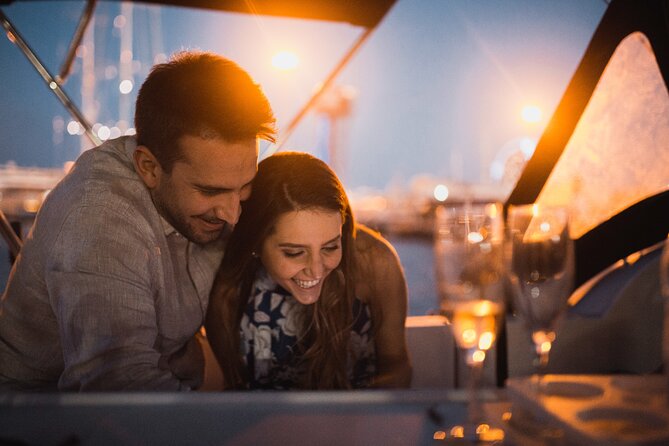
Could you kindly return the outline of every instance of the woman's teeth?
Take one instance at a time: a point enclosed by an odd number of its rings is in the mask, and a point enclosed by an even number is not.
[[[320,280],[321,279],[306,281],[297,279],[293,279],[296,284],[300,287],[306,289],[311,288],[319,284]]]

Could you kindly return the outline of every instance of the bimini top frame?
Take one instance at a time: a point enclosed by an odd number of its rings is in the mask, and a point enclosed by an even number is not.
[[[263,15],[344,22],[363,27],[365,30],[338,62],[310,98],[300,109],[279,136],[279,141],[273,151],[278,150],[321,96],[325,92],[382,20],[397,0],[338,1],[334,0],[216,0],[146,0],[138,3],[147,3]],[[14,26],[7,15],[0,8],[0,23],[5,30],[10,41],[16,44],[50,89],[73,117],[84,129],[86,135],[95,146],[101,143],[90,123],[64,90],[62,86],[70,72],[75,55],[95,10],[96,0],[87,0],[84,5],[81,17],[58,75],[52,75],[28,43]],[[0,209],[0,233],[7,243],[14,258],[21,248],[21,243]],[[22,1],[31,0],[0,0],[0,6]]]
[[[327,89],[385,16],[397,0],[334,1],[330,0],[195,0],[145,0],[138,3],[145,3],[207,9],[240,13],[344,22],[365,28],[365,30],[334,67],[318,89],[279,135],[279,147],[290,136],[301,120]],[[75,120],[81,124],[90,140],[96,145],[101,142],[92,129],[91,125],[61,87],[68,75],[78,47],[95,10],[96,0],[87,0],[59,74],[55,76],[50,73],[4,12],[0,9],[0,21],[11,41],[16,44]],[[0,0],[0,6],[22,1],[32,0]]]

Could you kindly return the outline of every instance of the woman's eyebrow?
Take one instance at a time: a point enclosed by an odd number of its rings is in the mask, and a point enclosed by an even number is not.
[[[279,247],[296,248],[302,248],[306,246],[306,245],[292,243],[286,242],[284,243],[279,243],[278,245]]]
[[[337,236],[330,240],[324,243],[323,245],[327,245],[338,241],[341,239],[341,235],[337,235]]]
[[[289,242],[285,242],[283,243],[279,243],[278,245],[279,247],[294,248],[303,248],[307,246],[308,245],[298,244]],[[323,243],[322,246],[324,246],[338,241],[341,239],[341,235],[337,235],[337,236]]]

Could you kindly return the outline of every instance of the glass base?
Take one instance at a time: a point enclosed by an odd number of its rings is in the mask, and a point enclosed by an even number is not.
[[[503,430],[498,428],[494,428],[484,422],[477,424],[470,424],[456,425],[451,427],[446,430],[439,430],[434,433],[433,438],[436,444],[485,445],[502,445],[504,440],[505,435]]]
[[[557,396],[567,398],[589,398],[601,395],[604,391],[600,387],[589,384],[576,381],[562,380],[552,380],[545,375],[533,375],[531,378],[532,390],[537,396],[541,395],[548,396]]]

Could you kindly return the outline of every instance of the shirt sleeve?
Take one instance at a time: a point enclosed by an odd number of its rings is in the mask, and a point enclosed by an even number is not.
[[[146,230],[142,231],[138,218],[120,210],[104,206],[90,206],[75,209],[64,222],[47,263],[45,275],[51,304],[58,321],[64,362],[64,371],[59,381],[59,389],[75,391],[120,390],[184,390],[185,385],[171,373],[156,346],[158,332],[152,276],[160,266],[160,255],[148,223],[144,222]]]

